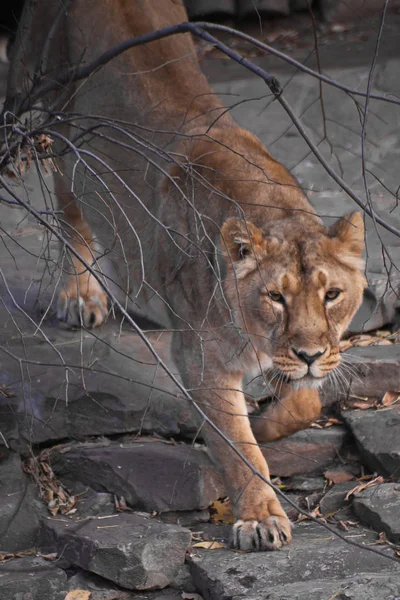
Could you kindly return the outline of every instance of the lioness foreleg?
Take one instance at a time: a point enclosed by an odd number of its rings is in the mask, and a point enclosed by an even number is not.
[[[205,424],[202,433],[218,467],[224,478],[229,496],[232,502],[236,521],[233,527],[231,544],[234,548],[245,550],[276,550],[291,541],[291,525],[273,489],[261,478],[254,473],[210,424]],[[191,393],[217,429],[223,433],[245,457],[255,471],[261,474],[264,478],[269,479],[269,472],[267,464],[256,442],[249,423],[244,395],[241,391],[241,374],[226,373],[224,376],[220,374],[212,381],[203,382],[202,388]]]
[[[103,322],[107,313],[107,296],[97,280],[77,257],[72,254],[71,259],[71,271],[59,294],[57,306],[57,317],[72,327],[78,326],[95,327]],[[94,245],[92,232],[83,217],[82,212],[73,194],[63,189],[63,183],[58,176],[56,182],[56,191],[60,207],[64,210],[64,233],[68,241],[87,264],[94,265]]]
[[[302,388],[295,391],[289,384],[284,384],[278,398],[273,400],[262,414],[253,425],[253,431],[258,442],[265,443],[273,441],[289,435],[297,431],[308,427],[313,421],[319,417],[321,410],[321,402],[318,390],[314,388]]]

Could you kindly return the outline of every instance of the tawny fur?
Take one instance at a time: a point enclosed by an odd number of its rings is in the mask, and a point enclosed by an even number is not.
[[[124,184],[93,159],[87,159],[112,192],[82,169],[74,170],[74,155],[58,161],[62,175],[55,185],[67,221],[66,234],[76,249],[97,269],[97,257],[108,253],[114,292],[128,298],[132,309],[175,330],[172,350],[184,384],[219,429],[234,442],[256,471],[268,479],[269,470],[251,429],[241,388],[244,373],[272,369],[279,381],[284,380],[279,401],[273,403],[256,433],[263,442],[279,438],[307,426],[321,411],[317,385],[340,363],[339,340],[361,302],[365,281],[360,269],[364,235],[362,218],[355,213],[326,230],[292,175],[266,151],[256,136],[235,124],[200,72],[192,38],[186,33],[127,51],[77,87],[67,110],[82,115],[103,115],[115,124],[132,123],[130,138],[114,127],[103,125],[102,132],[132,146],[130,151],[96,136],[83,146],[107,161],[112,170],[123,174]],[[73,0],[69,14],[56,39],[49,66],[57,72],[60,61],[91,61],[110,47],[128,38],[188,19],[179,0]],[[226,482],[237,518],[233,538],[234,545],[245,550],[277,549],[292,539],[290,524],[273,490],[250,470],[209,425],[201,430]],[[105,317],[106,295],[92,276],[74,260],[75,274],[67,280],[59,301],[59,316],[71,324],[99,325]],[[43,0],[39,8],[31,52],[33,57],[58,4],[52,0]],[[321,355],[308,367],[299,354]],[[325,295],[332,289],[340,290],[338,297],[328,302]],[[77,132],[62,125],[58,131],[71,137]],[[78,121],[81,127],[94,125],[89,118]],[[73,195],[70,176],[75,175]]]

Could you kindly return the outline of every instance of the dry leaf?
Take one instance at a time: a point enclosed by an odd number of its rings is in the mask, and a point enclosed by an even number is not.
[[[348,501],[351,495],[359,493],[367,488],[371,487],[384,483],[385,479],[381,476],[379,476],[374,479],[364,484],[361,484],[357,486],[348,492],[346,496],[345,500]]]
[[[357,347],[355,346],[363,347],[379,345],[393,345],[393,340],[389,339],[391,333],[387,331],[377,331],[372,334],[360,334],[352,336],[346,340],[341,341],[339,348],[342,353],[352,347]]]
[[[48,554],[40,554],[40,557],[44,559],[45,560],[52,561],[57,559],[57,553],[52,553]]]
[[[334,417],[331,417],[326,421],[325,426],[326,427],[334,425],[343,425],[343,421]]]
[[[380,338],[386,338],[391,336],[393,334],[388,330],[377,330],[375,333],[376,336]]]
[[[350,531],[351,526],[352,527],[356,527],[360,524],[359,523],[358,521],[353,521],[349,520],[347,521],[339,521],[338,526],[344,530],[345,531]]]
[[[391,391],[391,390],[386,392],[381,401],[381,404],[386,407],[391,406],[400,400],[400,392],[396,391]]]
[[[388,540],[386,535],[385,532],[380,532],[378,536],[378,543],[381,544],[387,544]]]
[[[73,590],[69,592],[65,598],[65,600],[87,600],[91,597],[91,593],[90,591],[82,590]]]
[[[349,395],[346,399],[345,403],[344,410],[353,409],[367,410],[376,407],[376,403],[374,399],[371,399],[367,397],[362,397],[354,395]]]
[[[182,595],[181,595],[184,600],[202,600],[202,596],[196,593],[188,593],[182,592]]]
[[[203,541],[197,543],[193,545],[193,548],[201,548],[210,550],[217,549],[225,548],[225,544],[221,542],[215,541]]]
[[[316,518],[321,518],[322,521],[325,521],[321,512],[320,513],[320,508],[318,504],[309,514],[310,515],[306,515],[299,513],[297,520],[297,522],[300,522],[305,520],[309,520],[310,516]]]
[[[346,482],[355,479],[354,475],[348,472],[339,470],[329,470],[325,472],[324,473],[325,478],[332,482],[336,484]]]
[[[234,518],[231,501],[227,498],[223,500],[217,500],[210,506],[210,510],[211,514],[210,519],[211,522],[221,522],[227,524],[234,524]]]
[[[0,561],[4,561],[8,559],[15,558],[15,555],[11,553],[0,553]]]

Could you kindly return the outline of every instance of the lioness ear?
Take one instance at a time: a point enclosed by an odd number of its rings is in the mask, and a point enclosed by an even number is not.
[[[223,225],[221,229],[222,247],[226,256],[230,256],[231,260],[235,262],[251,256],[258,258],[262,257],[266,250],[266,240],[264,239],[262,231],[249,221],[242,220],[235,218],[229,218]]]
[[[335,249],[339,259],[350,266],[362,269],[364,262],[360,257],[364,248],[364,224],[362,216],[359,212],[354,212],[339,219],[329,230],[329,235],[336,244]]]

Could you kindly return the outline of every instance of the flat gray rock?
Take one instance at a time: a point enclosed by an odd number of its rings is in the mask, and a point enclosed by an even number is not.
[[[300,431],[286,438],[268,444],[262,448],[263,453],[267,460],[271,474],[276,476],[287,477],[309,473],[320,474],[330,465],[334,462],[348,435],[346,429],[340,426],[334,426],[326,429],[317,429],[311,428]]]
[[[32,557],[26,557],[0,563],[0,598],[3,600],[64,600],[67,593],[67,576],[65,572],[52,563],[41,558]]]
[[[399,584],[399,577],[395,576],[369,575],[363,575],[350,578],[322,579],[305,583],[297,583],[280,586],[271,590],[268,595],[260,596],[253,596],[250,594],[245,596],[246,600],[326,600],[335,599],[340,600],[398,600]],[[228,600],[242,600],[243,596],[230,596]]]
[[[344,387],[341,391],[343,395],[351,394],[381,400],[388,390],[400,390],[400,344],[386,345],[366,347],[354,347],[349,350],[349,357],[346,352],[342,355],[346,362],[350,361],[351,372],[344,363],[343,369],[348,385]],[[329,387],[327,387],[327,393],[329,393]]]
[[[342,412],[342,417],[351,430],[359,448],[361,456],[364,462],[372,471],[376,471],[382,475],[397,476],[400,474],[400,406],[395,405],[389,409],[379,410],[351,410]]]
[[[247,554],[234,552],[228,550],[196,551],[191,556],[190,565],[194,581],[205,600],[238,600],[244,598],[248,600],[293,600],[321,600],[351,589],[351,596],[344,595],[339,597],[363,600],[362,591],[369,589],[366,598],[386,600],[391,597],[387,592],[396,593],[400,588],[400,564],[362,549],[348,545],[314,523],[305,523],[296,527],[292,544],[279,552],[251,553]],[[361,534],[360,541],[369,542],[368,533],[362,530],[352,530],[352,535]],[[393,550],[386,550],[392,554]]]
[[[356,495],[353,504],[354,511],[363,522],[369,525],[378,532],[385,532],[389,540],[397,544],[400,542],[400,483],[386,483],[368,488]]]
[[[22,471],[21,459],[18,454],[3,449],[0,455],[0,552],[15,552],[25,550],[36,545],[40,527],[40,515],[46,514],[46,510],[39,499],[36,487],[28,476]]]
[[[78,439],[94,435],[112,435],[129,432],[155,432],[164,436],[195,434],[198,429],[198,423],[187,401],[181,397],[177,388],[159,366],[136,334],[128,330],[118,331],[117,323],[110,322],[95,333],[61,330],[55,322],[41,326],[50,343],[40,335],[34,335],[34,329],[20,316],[20,328],[25,331],[23,348],[18,336],[8,322],[4,309],[0,308],[0,341],[12,355],[1,353],[2,369],[0,376],[0,385],[5,386],[6,395],[0,395],[0,409],[1,431],[8,444],[15,449],[24,452],[30,445],[56,441],[70,437]],[[148,335],[164,361],[169,362],[170,334]],[[24,358],[29,363],[20,365],[18,357]]]
[[[334,513],[344,507],[349,506],[349,503],[345,500],[347,493],[356,487],[357,483],[353,481],[335,484],[321,499],[320,504],[320,508],[321,514],[325,516]]]
[[[186,551],[191,541],[191,532],[176,525],[167,525],[153,519],[131,514],[119,514],[106,519],[96,518],[80,522],[57,519],[44,521],[41,535],[40,546],[44,551],[55,550],[74,564],[108,579],[125,588],[143,590],[165,588],[173,581],[179,566],[184,563]]]
[[[189,511],[207,508],[213,501],[226,494],[222,480],[205,451],[186,445],[150,441],[138,439],[134,442],[102,446],[98,444],[85,448],[84,444],[62,454],[52,453],[52,467],[60,478],[69,482],[78,481],[98,491],[105,491],[124,497],[127,503],[133,508],[150,512],[179,511]]]

